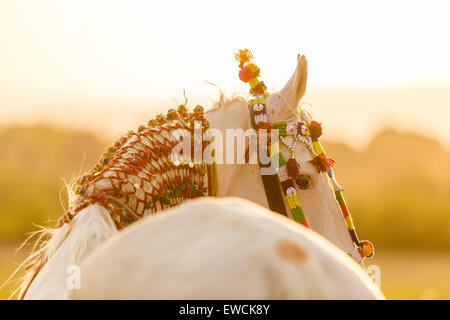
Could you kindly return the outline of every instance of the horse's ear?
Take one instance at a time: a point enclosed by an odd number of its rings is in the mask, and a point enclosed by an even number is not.
[[[307,78],[307,71],[308,63],[305,56],[299,54],[297,58],[297,66],[295,71],[293,75],[280,92],[287,101],[290,108],[297,107],[306,90]]]

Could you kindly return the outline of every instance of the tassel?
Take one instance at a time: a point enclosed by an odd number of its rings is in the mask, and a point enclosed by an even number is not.
[[[334,167],[335,162],[336,161],[331,158],[327,158],[323,153],[310,160],[309,162],[314,165],[317,169],[319,173],[328,171],[328,169]]]
[[[286,167],[288,175],[290,178],[295,179],[298,177],[299,173],[299,169],[300,167],[298,163],[295,159],[296,158],[291,157],[287,162]]]

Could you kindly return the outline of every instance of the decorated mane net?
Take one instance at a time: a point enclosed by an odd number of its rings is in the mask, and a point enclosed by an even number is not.
[[[171,109],[166,116],[160,115],[148,122],[148,126],[140,126],[137,132],[130,132],[121,138],[106,150],[101,159],[93,169],[78,179],[76,183],[75,198],[71,207],[58,221],[58,227],[73,219],[78,212],[90,205],[96,203],[108,209],[116,225],[119,229],[148,214],[154,213],[179,204],[185,200],[202,196],[212,191],[205,182],[208,170],[215,170],[215,166],[204,162],[196,163],[190,161],[174,160],[172,152],[174,147],[180,142],[173,138],[174,130],[182,129],[194,136],[194,126],[200,126],[203,132],[208,129],[209,125],[203,114],[203,108],[199,106],[195,107],[193,112],[189,112],[184,105],[180,105],[177,110]],[[202,142],[202,154],[209,142]],[[210,184],[212,179],[207,179]]]

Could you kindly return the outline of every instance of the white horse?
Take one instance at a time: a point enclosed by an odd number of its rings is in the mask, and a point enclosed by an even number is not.
[[[83,209],[68,223],[57,229],[49,230],[52,235],[47,245],[34,254],[30,259],[34,264],[33,268],[28,272],[21,288],[20,297],[27,299],[63,299],[68,297],[69,291],[66,284],[68,266],[80,264],[85,257],[105,240],[118,232],[109,211],[96,203]],[[302,144],[298,144],[294,151],[296,159],[304,162],[300,169],[301,173],[310,176],[312,180],[311,188],[306,190],[298,190],[304,214],[311,229],[319,233],[346,253],[354,254],[356,249],[349,234],[340,210],[330,186],[328,177],[323,173],[319,174],[314,166],[307,162],[312,159],[311,152]],[[217,164],[218,188],[217,197],[236,196],[245,198],[268,208],[268,203],[261,178],[258,165],[226,164]],[[269,122],[273,123],[281,120],[300,121],[300,111],[298,107],[300,100],[305,93],[307,76],[307,61],[305,57],[298,55],[296,71],[282,90],[269,96],[266,101]],[[222,96],[216,107],[205,113],[211,128],[216,128],[225,134],[225,129],[250,129],[250,114],[246,99],[240,98],[226,100]],[[287,160],[291,153],[284,145],[279,147]],[[293,218],[286,203],[285,203],[289,217]],[[39,259],[33,262],[34,256]]]
[[[97,250],[83,261],[80,267],[79,289],[71,292],[71,299],[384,299],[383,295],[370,278],[351,258],[320,235],[264,208],[241,198],[204,198],[182,204],[161,214],[143,219],[107,241]]]

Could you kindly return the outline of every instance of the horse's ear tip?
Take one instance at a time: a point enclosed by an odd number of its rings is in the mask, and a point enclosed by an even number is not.
[[[306,61],[306,56],[301,54],[298,54],[297,59],[297,60],[299,63],[302,62],[306,62],[307,60]]]

